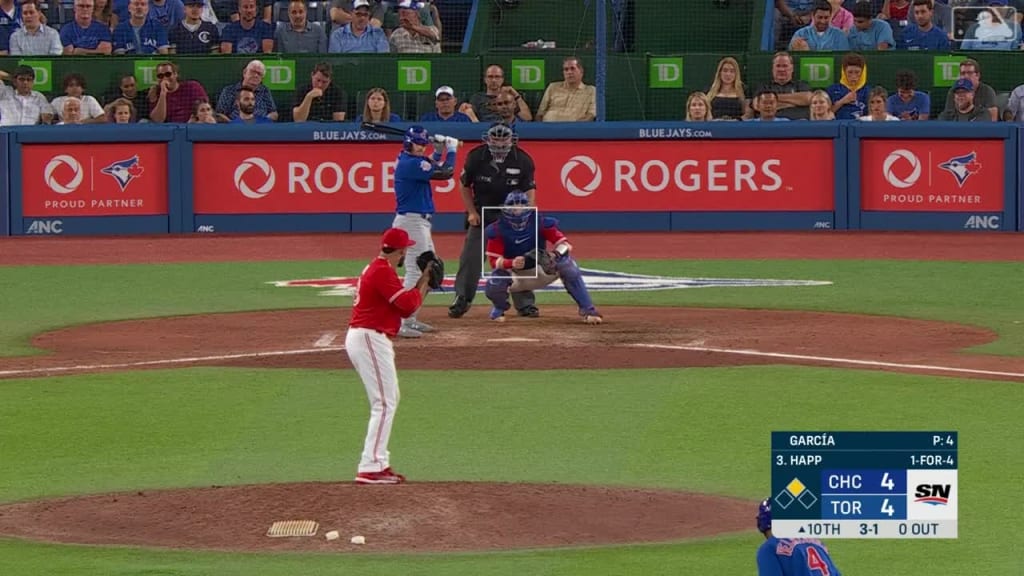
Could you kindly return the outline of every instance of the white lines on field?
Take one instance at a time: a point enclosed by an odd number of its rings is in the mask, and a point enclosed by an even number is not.
[[[488,339],[487,342],[496,343],[523,343],[538,342],[541,340],[536,338],[516,337],[505,337],[507,338]]]
[[[332,346],[333,342],[338,336],[338,332],[325,332],[313,343],[313,347],[318,348],[323,348]]]
[[[966,374],[1020,378],[1024,379],[1024,373],[1011,372],[921,364],[889,362],[848,358],[762,351],[746,349],[735,349],[712,347],[700,345],[679,345],[638,343],[625,345],[632,347],[728,354],[745,356],[819,362],[833,364],[844,364],[877,368],[889,368],[909,370],[923,370],[956,374]]]
[[[302,355],[330,351],[343,350],[344,346],[326,346],[322,347],[258,352],[175,358],[120,363],[90,364],[56,367],[44,367],[38,368],[0,371],[0,376],[26,376],[57,373],[117,369],[127,369],[154,366],[159,366],[213,362],[232,360]]]

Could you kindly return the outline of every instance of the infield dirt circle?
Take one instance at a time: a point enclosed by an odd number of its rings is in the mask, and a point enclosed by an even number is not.
[[[338,482],[217,487],[93,495],[0,505],[0,535],[61,542],[239,550],[281,550],[348,552],[453,551],[598,545],[680,540],[752,529],[757,502],[667,490],[550,484],[416,482],[398,486],[356,486],[340,470]],[[462,320],[447,319],[444,307],[425,308],[419,316],[439,329],[421,340],[396,340],[398,370],[522,369],[526,358],[534,369],[681,367],[784,363],[1024,381],[1024,358],[963,353],[963,349],[993,341],[998,336],[987,329],[949,323],[878,316],[771,310],[601,307],[607,322],[598,326],[583,326],[572,307],[544,306],[538,319],[512,317],[498,328],[486,320],[486,308],[478,305]],[[337,308],[202,315],[125,321],[71,327],[37,335],[32,342],[47,355],[0,359],[0,379],[125,370],[162,369],[195,365],[352,369],[341,346],[349,310],[340,303]],[[321,527],[314,538],[268,538],[265,532],[278,520],[315,520]],[[41,248],[29,261],[52,263],[58,250],[67,258],[74,258],[73,244],[63,243],[50,253]],[[247,241],[247,250],[272,253],[272,238]],[[349,536],[365,535],[365,546],[350,545]],[[341,539],[327,542],[322,534],[338,529]],[[457,254],[457,238],[441,249]],[[309,258],[342,256],[311,251]],[[298,259],[293,243],[287,258]],[[155,261],[151,244],[146,261]],[[355,257],[350,247],[343,256]]]

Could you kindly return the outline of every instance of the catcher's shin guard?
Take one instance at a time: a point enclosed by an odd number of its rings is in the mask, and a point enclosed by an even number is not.
[[[581,310],[589,310],[594,308],[593,304],[581,272],[577,264],[570,254],[557,258],[556,265],[559,276],[566,290],[576,303]]]
[[[500,269],[494,271],[492,275],[487,281],[485,289],[485,295],[492,303],[494,307],[503,312],[510,308],[509,299],[509,291],[513,281],[508,270]]]

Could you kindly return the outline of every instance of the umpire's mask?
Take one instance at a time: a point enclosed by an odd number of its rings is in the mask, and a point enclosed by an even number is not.
[[[513,147],[517,142],[517,136],[513,130],[506,124],[498,122],[490,126],[483,138],[494,161],[499,163],[504,161]]]

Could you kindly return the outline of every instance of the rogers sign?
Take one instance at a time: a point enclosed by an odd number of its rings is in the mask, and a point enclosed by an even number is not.
[[[567,141],[521,141],[520,146],[535,160],[538,203],[547,211],[732,211],[833,210],[833,148],[831,140],[731,141],[705,142]],[[226,170],[207,172],[197,170],[194,183],[194,203],[196,214],[393,212],[394,168],[401,144],[391,142],[259,145],[199,143],[194,146],[196,166],[202,166],[204,159],[215,158]],[[434,184],[434,201],[440,212],[461,212],[463,208],[455,179]],[[456,174],[461,170],[461,164],[471,146],[460,151]]]

